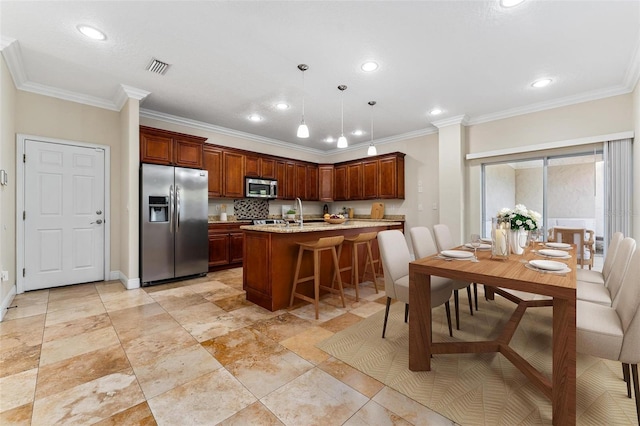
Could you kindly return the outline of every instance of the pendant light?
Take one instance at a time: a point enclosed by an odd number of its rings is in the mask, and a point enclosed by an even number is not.
[[[377,150],[373,142],[373,106],[376,105],[376,101],[369,101],[368,104],[372,107],[371,110],[371,128],[370,133],[371,137],[371,141],[366,154],[370,156],[377,155]]]
[[[305,64],[299,64],[298,67],[299,70],[302,71],[303,81],[303,88],[302,111],[302,119],[297,131],[297,138],[309,138],[309,130],[305,122],[304,116],[305,110],[305,99],[304,92],[305,88],[304,79],[304,71],[308,70],[309,66]]]
[[[344,109],[343,100],[344,92],[347,88],[347,86],[345,85],[339,85],[338,88],[342,93],[341,96],[341,136],[338,138],[337,145],[338,148],[346,148],[348,147],[348,143],[346,138],[344,135]]]

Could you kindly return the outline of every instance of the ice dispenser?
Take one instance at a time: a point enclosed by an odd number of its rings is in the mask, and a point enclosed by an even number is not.
[[[169,196],[149,196],[149,222],[168,222],[169,212]]]

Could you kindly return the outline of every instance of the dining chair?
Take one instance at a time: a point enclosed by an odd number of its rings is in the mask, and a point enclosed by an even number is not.
[[[383,339],[385,336],[386,328],[391,300],[394,299],[405,303],[405,323],[408,318],[409,296],[409,265],[411,258],[409,250],[404,234],[398,230],[387,230],[378,232],[378,245],[384,273],[385,292],[387,296],[386,306],[382,334]],[[431,277],[431,309],[444,303],[445,307],[450,337],[452,335],[452,327],[449,300],[451,296],[451,280],[440,277]]]
[[[631,399],[631,378],[633,378],[637,418],[640,424],[640,397],[638,375],[638,365],[640,358],[640,250],[635,250],[623,279],[618,297],[614,301],[613,306],[606,306],[579,300],[576,306],[576,351],[601,358],[622,362],[623,377],[627,387],[627,396]]]
[[[604,285],[607,277],[611,271],[612,264],[616,254],[617,249],[624,236],[622,232],[616,232],[611,239],[607,251],[603,264],[602,271],[600,271],[589,269],[577,269],[576,274],[577,280],[580,281]]]
[[[607,306],[612,306],[616,298],[619,294],[625,274],[632,256],[636,247],[636,241],[628,236],[622,240],[619,244],[612,264],[611,271],[608,275],[604,285],[600,285],[593,283],[577,281],[576,296],[578,300],[587,301]],[[637,286],[637,291],[640,291],[640,286]]]
[[[576,254],[578,262],[583,270],[585,265],[591,270],[593,265],[594,239],[594,231],[581,228],[572,228],[556,226],[556,227],[549,229],[549,235],[548,242],[575,244],[577,252]]]
[[[445,224],[437,224],[433,226],[433,231],[438,252],[445,250],[451,249],[457,246],[453,241],[449,227]],[[456,281],[457,285],[453,287],[454,297],[454,305],[456,317],[456,329],[460,330],[459,321],[459,301],[458,290],[466,288],[469,302],[470,312],[473,316],[473,305],[471,293],[471,283]],[[474,290],[474,295],[476,310],[478,309],[477,284],[473,282]]]

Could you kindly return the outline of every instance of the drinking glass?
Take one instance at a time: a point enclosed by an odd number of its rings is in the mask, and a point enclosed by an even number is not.
[[[480,235],[478,234],[471,234],[470,244],[474,249],[474,257],[473,262],[479,262],[478,258],[477,257],[477,250],[481,245],[482,241]]]

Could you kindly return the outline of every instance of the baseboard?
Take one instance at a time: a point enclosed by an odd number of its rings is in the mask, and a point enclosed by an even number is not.
[[[3,298],[2,303],[0,306],[0,322],[2,322],[6,313],[8,308],[16,295],[16,284],[12,285],[10,290],[8,294]]]
[[[140,278],[134,278],[130,279],[127,277],[121,272],[119,272],[119,275],[117,279],[122,282],[126,289],[130,290],[133,289],[137,289],[141,287],[140,282]]]
[[[120,275],[121,275],[120,271],[110,271],[109,280],[109,281],[118,280],[120,279]]]

